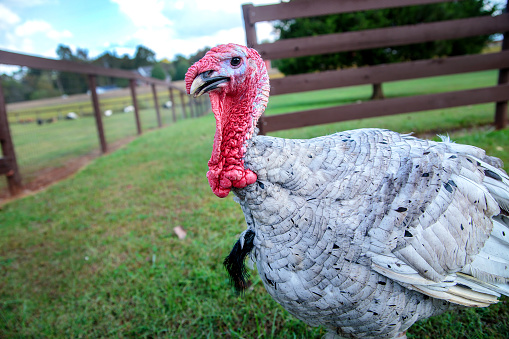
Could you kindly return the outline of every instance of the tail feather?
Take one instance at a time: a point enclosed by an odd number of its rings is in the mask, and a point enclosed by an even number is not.
[[[462,276],[463,279],[469,279],[470,284],[464,284],[476,291],[476,286],[490,289],[501,294],[509,295],[509,217],[503,215],[493,216],[493,229],[490,236],[479,254],[475,258],[473,262],[463,268],[462,273],[467,274]]]
[[[466,274],[458,272],[457,275],[457,280],[458,284],[465,286],[477,292],[486,294],[490,294],[498,297],[503,294],[505,295],[509,295],[509,287],[506,283],[499,284],[501,283],[488,283],[476,278],[471,275]]]
[[[486,188],[500,207],[500,214],[492,217],[493,223],[493,228],[489,237],[478,255],[476,255],[473,262],[464,267],[462,271],[457,273],[458,279],[458,283],[476,292],[495,295],[500,294],[509,295],[509,216],[509,175],[501,168],[502,164],[499,159],[486,156],[481,158],[471,157],[484,171],[484,178],[483,182]]]

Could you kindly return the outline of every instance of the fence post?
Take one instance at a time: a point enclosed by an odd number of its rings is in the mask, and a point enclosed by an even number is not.
[[[259,130],[258,134],[261,135],[265,135],[264,129],[264,125],[266,124],[265,120],[265,116],[266,115],[262,114],[258,121],[258,122],[257,126]]]
[[[172,111],[172,115],[174,124],[177,121],[176,116],[176,111],[174,98],[173,89],[174,88],[170,87],[169,88],[170,101],[172,102],[172,107],[171,105]]]
[[[181,103],[182,109],[182,115],[185,120],[187,116],[186,111],[185,101],[185,97],[183,93],[184,92],[180,92]]]
[[[497,102],[495,112],[495,123],[496,129],[503,129],[507,127],[508,123],[508,104],[507,100],[502,102]],[[499,69],[498,85],[509,83],[509,68]],[[509,32],[505,32],[503,36],[502,47],[502,51],[509,50]],[[509,0],[506,3],[506,7],[505,12],[509,14]]]
[[[255,24],[251,23],[250,16],[250,11],[253,9],[254,5],[252,4],[243,4],[242,7],[244,22],[246,37],[247,47],[253,48],[257,43],[257,38]]]
[[[141,124],[139,114],[137,99],[136,94],[136,80],[134,79],[129,79],[132,102],[134,107],[135,119],[137,128],[137,132],[140,136],[142,133]]]
[[[196,118],[197,117],[194,107],[195,109],[194,101],[191,97],[189,100],[189,106],[190,110],[191,114],[190,112],[192,118]]]
[[[96,90],[96,76],[91,74],[88,77],[90,90],[91,94],[92,102],[97,129],[102,153],[107,153],[107,145],[105,137],[102,119],[99,103],[98,96]]]
[[[10,131],[5,100],[2,86],[0,81],[0,141],[3,157],[0,157],[0,174],[6,174],[10,194],[13,196],[21,192],[22,187],[21,178],[18,166],[15,152]]]
[[[204,109],[204,114],[209,112],[210,110],[210,101],[206,99],[208,98],[203,98],[203,101],[202,101]]]
[[[201,105],[201,101],[202,97],[199,97],[195,99],[194,106],[196,113],[196,117],[200,117],[202,113]]]
[[[202,116],[205,115],[206,111],[207,111],[206,98],[202,96],[199,98],[201,98],[200,102],[201,112],[202,110],[201,114]]]
[[[155,84],[151,84],[154,101],[156,112],[158,124],[158,127],[161,128],[162,126],[162,122],[160,113],[158,100],[157,95],[156,85]]]

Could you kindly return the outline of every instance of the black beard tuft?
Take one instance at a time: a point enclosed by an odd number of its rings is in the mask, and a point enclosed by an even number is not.
[[[252,250],[254,246],[253,242],[255,234],[255,232],[251,230],[247,230],[244,234],[244,246],[241,248],[240,238],[235,244],[231,252],[225,259],[223,263],[230,277],[230,281],[237,293],[242,293],[250,286],[250,282],[246,280],[250,277],[245,265],[245,259]]]

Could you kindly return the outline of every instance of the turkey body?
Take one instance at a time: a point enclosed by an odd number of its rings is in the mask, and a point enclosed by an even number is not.
[[[458,307],[485,307],[497,302],[502,294],[509,295],[509,178],[502,168],[502,162],[476,147],[452,143],[446,138],[441,142],[428,141],[382,129],[360,129],[307,140],[292,140],[256,135],[256,123],[265,110],[270,92],[269,77],[263,60],[255,50],[235,44],[225,44],[212,49],[186,72],[186,91],[194,96],[209,95],[216,122],[216,128],[207,177],[213,193],[224,199],[232,190],[246,218],[247,228],[224,262],[236,289],[246,289],[244,259],[249,252],[269,294],[293,315],[313,326],[322,325],[328,328],[328,337],[401,338],[415,321]]]
[[[493,228],[492,215],[499,213],[498,204],[484,188],[485,171],[496,171],[488,162],[496,164],[496,158],[486,157],[483,150],[469,146],[423,140],[385,130],[362,129],[309,140],[291,140],[260,136],[251,139],[245,157],[245,165],[259,176],[256,183],[234,191],[245,215],[248,229],[255,231],[253,258],[261,278],[269,294],[293,315],[311,325],[324,325],[338,335],[371,338],[391,338],[404,331],[416,321],[461,305],[472,306],[481,302],[476,295],[465,298],[461,291],[451,292],[451,287],[468,286],[464,278],[473,271],[479,272],[483,265],[475,262],[476,256],[489,254],[480,253]],[[488,281],[495,282],[491,272],[480,272],[477,277],[488,277]],[[500,228],[509,226],[501,221]],[[467,294],[476,286],[470,285]]]

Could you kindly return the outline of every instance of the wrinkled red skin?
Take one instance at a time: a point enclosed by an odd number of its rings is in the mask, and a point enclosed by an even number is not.
[[[220,101],[224,102],[221,119],[216,119],[216,132],[211,157],[208,163],[209,169],[207,176],[210,185],[214,193],[219,197],[226,197],[229,193],[232,187],[242,188],[257,181],[257,175],[250,170],[244,168],[244,163],[245,143],[247,139],[246,131],[248,131],[252,121],[249,111],[244,105],[238,105],[237,98],[230,96],[223,96],[219,93],[212,93],[211,91],[210,96],[212,107],[216,107],[220,105]]]
[[[217,196],[222,198],[227,196],[232,188],[243,188],[256,182],[257,176],[254,172],[245,168],[244,159],[247,141],[252,135],[256,122],[263,110],[258,109],[260,105],[266,106],[266,98],[258,103],[256,97],[258,88],[255,84],[259,79],[258,67],[266,67],[256,51],[237,45],[230,44],[219,46],[213,49],[202,59],[193,65],[186,74],[186,87],[189,94],[192,81],[200,74],[206,71],[225,71],[224,60],[231,58],[233,52],[241,51],[248,55],[254,53],[252,62],[247,62],[242,74],[231,73],[230,81],[224,84],[221,89],[209,92],[212,107],[216,120],[216,130],[211,157],[208,163],[209,169],[207,176],[212,190]]]

